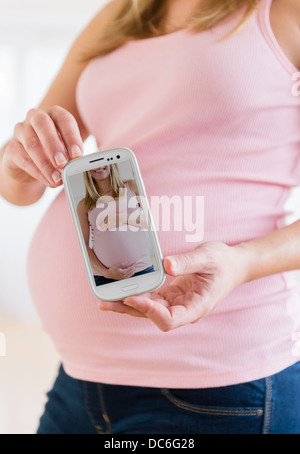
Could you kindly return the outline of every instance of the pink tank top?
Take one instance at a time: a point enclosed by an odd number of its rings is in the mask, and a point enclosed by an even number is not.
[[[292,73],[297,70],[286,57],[276,41],[269,22],[270,0],[263,0],[261,9],[254,14],[241,31],[226,40],[219,40],[237,23],[240,13],[207,31],[190,35],[186,29],[158,37],[128,42],[106,55],[93,59],[81,75],[77,88],[78,109],[90,133],[94,135],[101,149],[119,146],[129,147],[135,152],[150,201],[155,196],[204,196],[204,241],[221,241],[232,244],[262,236],[285,225],[284,203],[293,187],[300,184],[300,98],[292,95]],[[256,379],[275,373],[296,362],[295,339],[300,331],[299,289],[291,272],[278,274],[241,285],[229,294],[212,313],[200,321],[166,333],[162,332],[149,320],[110,312],[102,312],[97,309],[97,300],[90,290],[65,195],[63,190],[50,207],[37,229],[29,251],[28,277],[32,295],[46,330],[52,338],[61,356],[66,372],[76,378],[107,383],[161,387],[190,388],[223,386]],[[159,219],[154,218],[163,256],[188,252],[200,242],[186,242],[186,231],[160,229]],[[174,279],[168,276],[165,286]]]
[[[127,219],[137,210],[137,199],[135,205],[132,201],[132,198],[136,198],[135,194],[130,190],[129,185],[125,183],[125,191],[120,197],[107,203],[100,203],[93,209],[88,212],[88,216],[91,232],[92,248],[100,262],[108,268],[124,261],[127,262],[126,267],[136,263],[135,273],[144,270],[152,265],[151,254],[148,244],[146,231],[138,228],[134,225],[130,225],[119,222],[118,226],[113,222],[115,218],[114,214],[118,214],[121,218],[125,212]],[[93,270],[95,276],[102,274]],[[107,222],[112,218],[112,226]],[[109,217],[105,223],[105,216]]]

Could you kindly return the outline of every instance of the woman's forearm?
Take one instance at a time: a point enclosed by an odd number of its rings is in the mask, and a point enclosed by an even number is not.
[[[99,272],[102,276],[106,277],[107,267],[104,266],[99,260],[92,249],[88,246],[86,248],[90,260],[91,266],[94,270]]]
[[[30,205],[38,201],[43,194],[45,190],[46,186],[40,182],[36,180],[27,181],[23,181],[10,177],[5,171],[3,167],[3,156],[5,151],[8,144],[6,144],[0,151],[0,196],[1,196],[10,203],[15,205],[22,206]]]
[[[267,276],[278,273],[300,269],[300,220],[288,226],[284,227],[262,237],[249,241],[238,244],[233,247],[240,251],[244,261],[245,267],[245,276],[244,283]]]

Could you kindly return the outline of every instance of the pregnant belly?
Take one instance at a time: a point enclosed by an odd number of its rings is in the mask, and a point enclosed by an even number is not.
[[[110,267],[121,262],[126,261],[128,265],[138,262],[140,269],[143,269],[153,264],[150,257],[151,253],[148,240],[149,233],[147,231],[139,230],[133,231],[129,229],[126,231],[121,231],[117,229],[113,231],[109,230],[103,232],[95,231],[93,241],[93,249],[96,255],[103,265]]]

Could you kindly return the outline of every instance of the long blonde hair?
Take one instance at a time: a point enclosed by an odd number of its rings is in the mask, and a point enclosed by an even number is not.
[[[119,2],[119,8],[95,44],[94,49],[88,49],[83,59],[90,59],[108,53],[131,39],[142,39],[167,34],[159,29],[166,12],[168,4],[167,0],[114,0]],[[245,6],[245,13],[240,23],[234,28],[230,34],[234,33],[240,29],[245,23],[262,0],[204,0],[204,2],[199,3],[199,7],[189,21],[188,26],[191,32],[195,33],[209,29]]]
[[[102,196],[99,194],[96,181],[91,175],[90,171],[85,171],[84,173],[85,189],[86,187],[85,204],[88,210],[95,208],[97,200]],[[113,192],[112,197],[117,198],[119,197],[119,192],[120,188],[125,188],[125,185],[121,177],[118,166],[117,164],[110,164],[110,182]]]

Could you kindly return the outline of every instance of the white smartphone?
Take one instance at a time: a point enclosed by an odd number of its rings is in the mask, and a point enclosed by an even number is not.
[[[96,152],[70,161],[63,169],[62,175],[65,191],[74,223],[89,281],[93,293],[100,299],[110,301],[122,300],[126,297],[143,293],[157,289],[162,285],[166,277],[163,266],[162,255],[143,181],[140,172],[137,160],[132,150],[128,148],[119,147]]]

